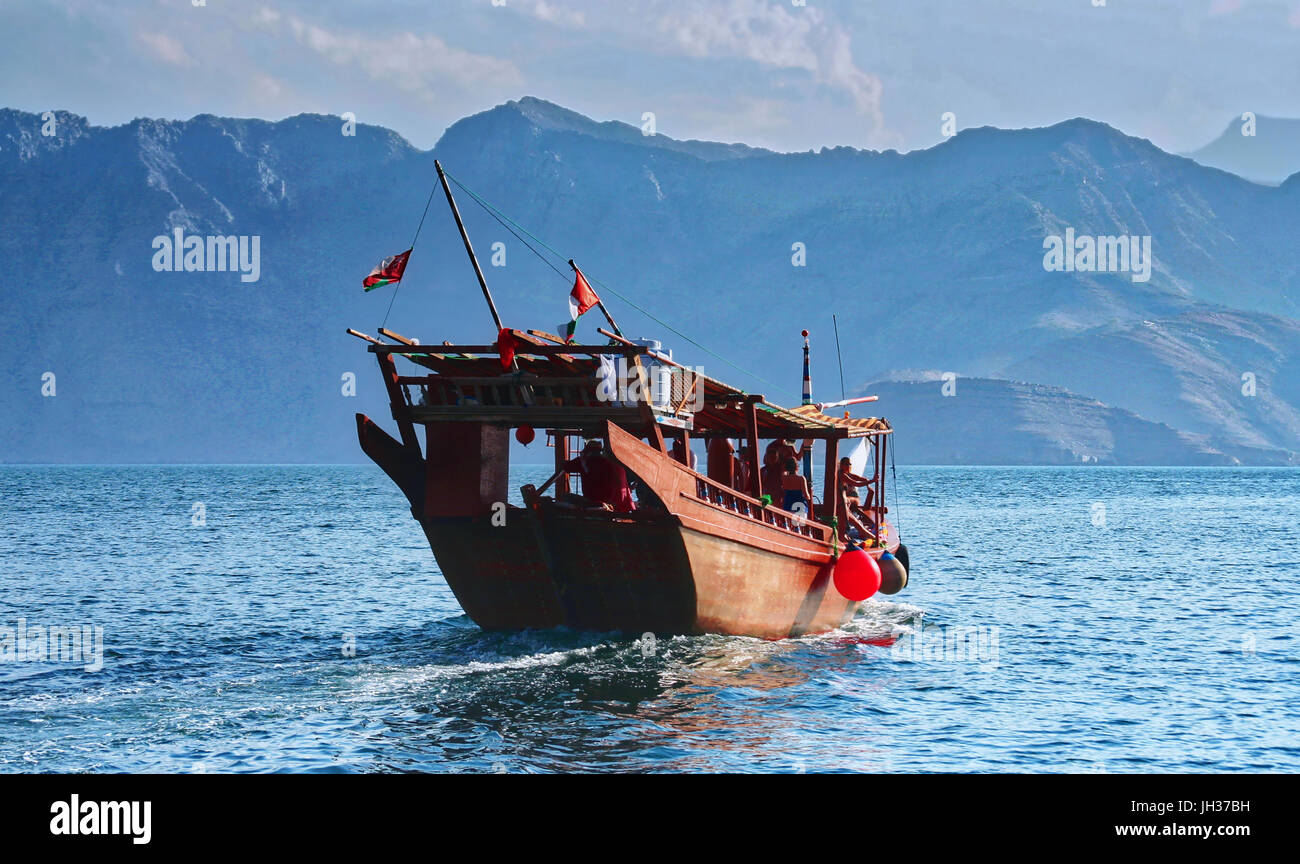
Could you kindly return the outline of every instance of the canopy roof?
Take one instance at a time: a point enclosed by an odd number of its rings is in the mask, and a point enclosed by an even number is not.
[[[602,355],[626,358],[630,367],[638,357],[644,363],[657,363],[674,368],[677,383],[673,396],[689,393],[697,380],[703,399],[684,399],[678,404],[651,408],[657,420],[666,427],[682,426],[697,435],[745,438],[748,434],[748,404],[755,404],[759,438],[853,438],[891,433],[892,429],[884,418],[835,417],[822,413],[814,404],[789,409],[673,362],[643,346],[629,344],[589,345],[555,344],[517,330],[511,332],[515,340],[514,369],[504,372],[498,345],[460,346],[456,345],[372,344],[370,350],[378,354],[399,354],[434,374],[418,378],[402,375],[400,384],[429,386],[429,393],[457,393],[446,405],[411,407],[412,417],[418,422],[482,419],[491,422],[529,423],[550,428],[580,428],[608,419],[625,424],[643,410],[622,403],[598,402],[595,394]],[[530,402],[524,391],[553,393],[585,391],[585,396]],[[491,409],[482,398],[464,399],[465,387],[483,387],[495,383]]]

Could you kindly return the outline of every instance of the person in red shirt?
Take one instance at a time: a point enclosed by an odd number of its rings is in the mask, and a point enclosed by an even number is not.
[[[631,512],[636,509],[625,470],[620,464],[603,451],[601,441],[592,439],[586,443],[580,456],[564,464],[565,471],[579,475],[582,479],[583,497],[597,504],[617,512]]]

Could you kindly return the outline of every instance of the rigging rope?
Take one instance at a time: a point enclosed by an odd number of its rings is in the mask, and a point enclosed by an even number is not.
[[[896,441],[891,441],[891,446],[889,447],[890,463],[890,469],[892,477],[894,495],[897,500],[895,505],[896,515],[896,526],[899,542],[902,543],[901,508],[901,495],[899,492],[896,473],[895,460]]]
[[[838,331],[837,317],[833,313],[833,322],[837,351],[837,359],[839,366],[839,374],[841,385],[841,400],[847,399],[845,389],[840,342]]]
[[[431,190],[430,194],[428,198],[409,248],[413,250],[423,225],[435,193],[438,186],[434,186]],[[381,328],[385,327],[394,302],[402,282],[399,280],[390,297],[390,301],[385,314]]]
[[[528,249],[567,283],[569,277],[519,234],[512,225],[510,220],[466,187],[444,170],[444,174],[462,190],[467,194]],[[527,231],[520,226],[520,230]]]
[[[657,317],[594,276],[584,273],[589,280],[659,325],[712,357],[782,394],[793,397],[791,392],[736,364],[706,347]],[[567,263],[569,259],[500,211],[467,187],[449,172],[444,170],[444,174],[454,183],[500,223],[567,282],[569,277],[520,236],[516,229],[526,235],[557,258]]]

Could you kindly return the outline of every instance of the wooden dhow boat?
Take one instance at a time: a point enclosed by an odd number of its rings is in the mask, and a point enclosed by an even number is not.
[[[368,342],[382,375],[398,434],[395,438],[362,413],[355,416],[361,448],[403,491],[450,588],[468,616],[485,630],[567,628],[640,634],[719,633],[776,639],[828,631],[849,622],[861,604],[837,590],[836,570],[849,554],[887,561],[904,575],[892,579],[892,591],[906,585],[905,555],[886,515],[887,446],[893,430],[884,419],[829,415],[827,405],[805,404],[790,410],[677,363],[653,345],[629,341],[613,326],[599,331],[609,344],[574,344],[547,332],[502,327],[440,165],[438,173],[498,330],[496,343],[475,345],[421,344],[380,327],[384,341],[350,329]],[[824,444],[821,502],[841,502],[839,460],[850,444],[865,445],[872,465],[861,473],[871,491],[867,513],[877,537],[852,537],[842,507],[781,509],[779,491],[764,487],[764,442],[797,439]],[[635,509],[617,508],[577,493],[576,460],[581,441],[601,441],[602,456],[620,466],[636,493]],[[541,430],[554,448],[554,475],[539,488],[524,485],[511,503],[510,474],[511,433],[526,444]],[[692,442],[704,441],[705,470],[692,467]],[[743,461],[734,456],[733,439],[742,443]]]

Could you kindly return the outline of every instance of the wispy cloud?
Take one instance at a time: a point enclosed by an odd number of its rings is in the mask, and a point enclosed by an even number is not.
[[[740,57],[768,67],[808,71],[820,82],[848,93],[859,111],[870,116],[878,130],[884,125],[881,107],[882,85],[880,79],[860,68],[852,55],[850,35],[817,8],[788,6],[757,0],[729,0],[725,3],[707,2],[665,7],[657,28],[686,54],[693,57]]]
[[[400,4],[401,14],[381,15],[335,0],[214,0],[198,9],[185,0],[0,0],[0,31],[24,34],[0,51],[0,103],[37,111],[54,104],[79,109],[97,122],[122,122],[136,116],[187,116],[202,112],[271,116],[348,108],[430,147],[456,119],[519,95],[535,94],[599,118],[636,119],[653,110],[665,134],[746,142],[788,151],[838,144],[906,149],[938,141],[941,112],[955,111],[961,125],[1042,125],[1079,114],[1102,119],[1173,150],[1194,150],[1221,131],[1225,118],[1265,106],[1271,115],[1300,116],[1294,71],[1300,0],[1147,0],[1094,9],[1086,1],[1055,4],[1024,0],[975,5],[952,0],[953,13],[938,27],[930,3],[867,4],[853,0],[809,0],[807,7],[780,0],[511,0],[501,7],[484,0]],[[64,75],[44,74],[51,44],[63,45]],[[1088,87],[1060,87],[1060,81],[1088,81]],[[1152,83],[1135,91],[1129,85],[1139,77]]]
[[[542,0],[524,0],[523,7],[528,13],[541,20],[573,27],[583,27],[586,23],[586,16],[582,12],[574,10],[567,6]]]
[[[331,30],[297,17],[262,8],[254,15],[253,22],[263,29],[287,33],[300,44],[338,66],[359,68],[375,81],[390,84],[405,92],[432,100],[451,83],[465,87],[514,87],[522,85],[524,78],[511,61],[454,47],[435,34],[400,31],[347,32]]]
[[[196,62],[183,45],[175,38],[165,33],[157,32],[142,32],[137,33],[137,38],[153,55],[157,59],[169,65],[180,67],[190,67],[195,66]]]

